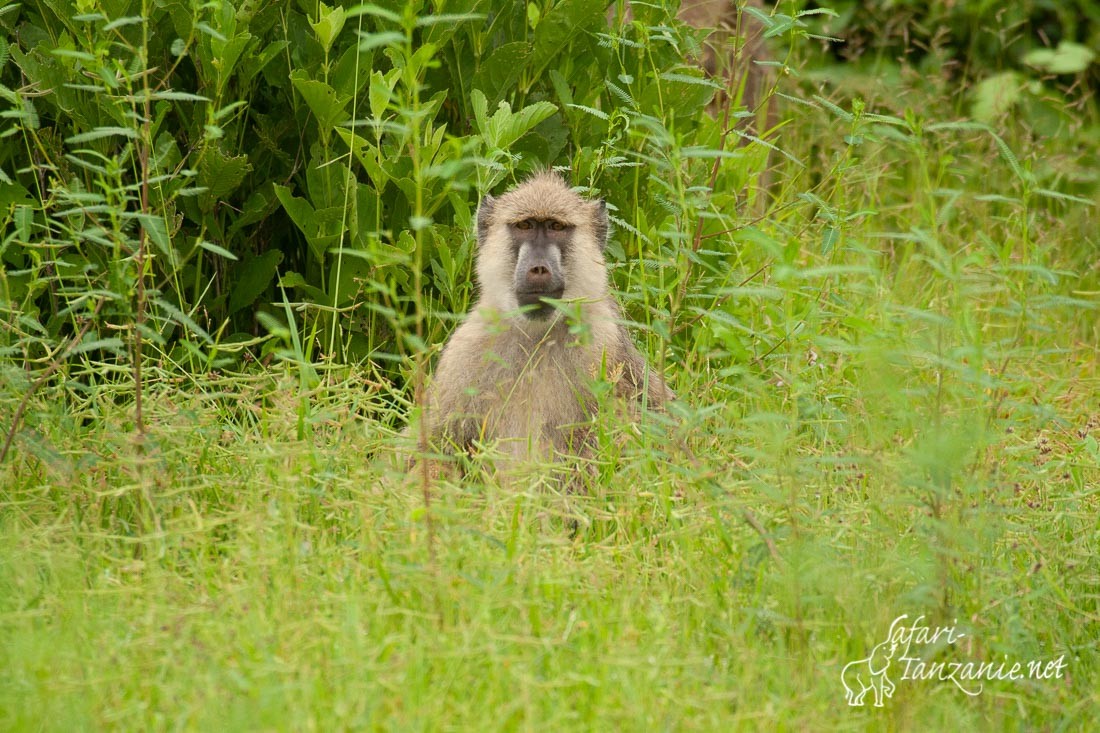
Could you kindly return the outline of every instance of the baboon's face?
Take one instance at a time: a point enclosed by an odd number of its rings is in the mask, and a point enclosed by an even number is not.
[[[598,301],[606,296],[606,267],[602,256],[607,237],[607,212],[603,201],[580,198],[557,174],[543,172],[497,198],[485,196],[478,209],[477,228],[479,249],[477,270],[481,291],[481,304],[491,306],[504,313],[521,312],[526,320],[543,320],[554,316],[553,299]]]
[[[565,277],[563,262],[568,252],[574,227],[554,218],[539,218],[531,217],[511,224],[508,228],[516,261],[513,280],[514,293],[520,306],[538,306],[525,309],[524,314],[529,318],[545,318],[553,310],[545,299],[560,299],[565,291]]]

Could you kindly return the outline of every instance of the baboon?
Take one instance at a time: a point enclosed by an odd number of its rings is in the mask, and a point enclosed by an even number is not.
[[[673,396],[661,377],[649,368],[621,323],[621,310],[608,289],[608,275],[603,254],[608,238],[608,215],[603,200],[586,200],[573,191],[558,174],[546,170],[497,198],[485,196],[477,211],[477,279],[480,295],[471,313],[446,344],[426,398],[427,435],[433,446],[446,451],[469,450],[474,442],[496,442],[507,457],[520,460],[548,458],[555,454],[583,454],[588,447],[585,426],[593,416],[597,401],[590,387],[600,374],[614,384],[615,395],[631,404],[658,407]]]

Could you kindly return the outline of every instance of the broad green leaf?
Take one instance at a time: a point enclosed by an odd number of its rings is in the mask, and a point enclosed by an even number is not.
[[[305,199],[293,196],[289,188],[275,184],[274,190],[277,197],[294,223],[307,237],[317,232],[317,222],[314,209]]]
[[[11,204],[18,204],[22,206],[30,206],[34,204],[35,200],[27,189],[19,183],[10,180],[0,183],[0,211],[6,211]]]
[[[996,74],[981,81],[975,88],[973,94],[971,112],[974,119],[986,123],[991,123],[1003,116],[1020,100],[1026,80],[1018,73],[1009,71]]]
[[[257,256],[248,258],[241,262],[234,270],[236,274],[235,283],[229,302],[228,309],[229,314],[234,313],[253,304],[264,292],[274,279],[278,266],[284,257],[281,251],[271,250]]]
[[[290,78],[295,88],[303,98],[313,113],[322,129],[331,129],[348,118],[345,108],[351,96],[338,97],[335,91],[328,85],[323,82],[309,79],[305,71],[297,70],[291,74]]]
[[[217,89],[219,96],[224,92],[229,81],[233,76],[235,68],[240,59],[242,54],[253,39],[252,34],[244,33],[235,36],[223,43],[216,40],[210,42],[211,49],[217,61],[215,68],[217,73]]]
[[[1023,57],[1024,63],[1045,72],[1053,74],[1075,74],[1083,72],[1094,62],[1096,55],[1089,47],[1074,42],[1062,40],[1055,49],[1037,49],[1030,52]]]

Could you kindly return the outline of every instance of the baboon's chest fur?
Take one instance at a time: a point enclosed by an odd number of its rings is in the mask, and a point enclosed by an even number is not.
[[[605,357],[604,350],[593,344],[600,339],[577,338],[563,321],[548,327],[523,326],[513,322],[487,323],[481,314],[474,314],[471,320],[458,329],[446,348],[437,371],[437,396],[430,408],[439,411],[432,419],[445,421],[437,426],[447,439],[466,448],[471,441],[499,442],[503,451],[519,456],[574,450],[595,407],[590,385]],[[606,354],[609,363],[616,361],[617,353]],[[466,373],[457,372],[457,365],[466,365]]]

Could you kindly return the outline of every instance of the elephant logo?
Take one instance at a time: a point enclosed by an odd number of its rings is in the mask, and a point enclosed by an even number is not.
[[[868,657],[848,663],[842,670],[841,679],[846,691],[846,701],[849,706],[863,706],[865,697],[868,691],[875,691],[875,707],[883,707],[884,698],[892,697],[896,687],[886,673],[899,645],[889,638],[876,646]]]

